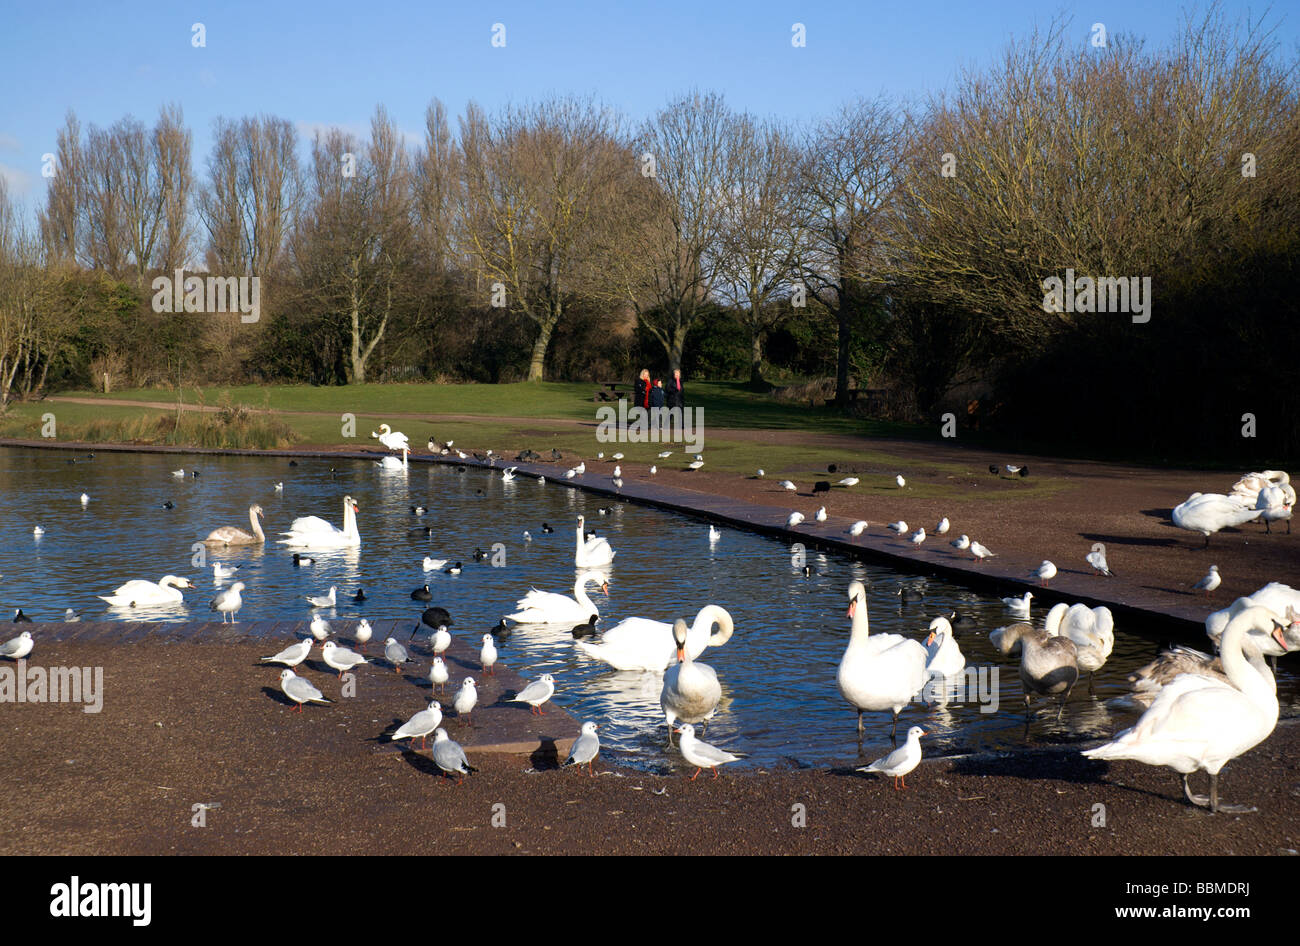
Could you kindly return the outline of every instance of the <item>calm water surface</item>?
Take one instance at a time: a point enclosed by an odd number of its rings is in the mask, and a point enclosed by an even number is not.
[[[915,723],[927,728],[927,755],[1025,746],[1022,693],[1015,662],[990,648],[987,632],[1014,620],[998,600],[934,578],[906,575],[835,554],[807,553],[816,575],[805,579],[786,543],[729,528],[711,547],[706,522],[585,494],[552,481],[502,481],[498,473],[428,464],[390,473],[367,461],[302,459],[296,468],[281,459],[138,454],[98,454],[93,462],[68,463],[72,452],[0,449],[0,603],[43,620],[59,620],[67,606],[94,620],[210,620],[209,602],[218,583],[191,563],[192,545],[220,525],[248,526],[248,505],[264,506],[267,547],[219,552],[211,558],[241,567],[236,579],[246,583],[240,620],[310,620],[304,596],[338,586],[340,603],[324,615],[345,638],[358,618],[416,620],[425,606],[409,600],[410,591],[429,582],[437,603],[452,612],[455,636],[474,643],[532,587],[572,594],[575,517],[580,514],[617,550],[608,596],[592,594],[606,629],[628,616],[691,620],[700,607],[713,602],[730,610],[737,629],[730,643],[699,658],[717,670],[725,694],[705,738],[748,755],[750,765],[827,766],[858,761],[855,713],[837,693],[835,674],[849,636],[846,589],[854,578],[867,583],[871,631],[924,639],[930,619],[953,609],[974,619],[975,627],[956,631],[968,667],[996,669],[997,712],[982,712],[973,690],[969,702],[913,703],[900,717],[900,733]],[[560,684],[555,701],[579,718],[598,719],[605,753],[623,763],[661,771],[685,764],[666,745],[658,674],[618,672],[576,650],[568,628],[520,626],[500,648],[502,661],[529,678],[550,671]],[[1058,725],[1055,704],[1037,700],[1028,738],[1035,744],[1103,737],[1133,722],[1135,714],[1110,705],[1126,691],[1124,677],[1159,649],[1140,627],[1119,625],[1114,652],[1092,687],[1077,686]],[[341,527],[344,494],[358,501],[361,549],[312,554],[318,564],[295,570],[289,551],[273,542],[295,517],[316,514]],[[129,579],[157,580],[166,573],[188,577],[198,585],[177,608],[130,612],[108,608],[99,598]],[[867,714],[864,754],[872,759],[888,749],[889,713]],[[1278,686],[1284,716],[1300,713],[1295,667],[1284,662]],[[421,570],[424,555],[464,562],[459,577]],[[473,561],[473,551],[504,545],[503,567]],[[924,597],[900,604],[899,585],[920,590]],[[180,467],[201,470],[198,478],[171,476]],[[369,596],[362,605],[350,601],[359,587]],[[409,512],[413,504],[430,507],[421,519]],[[1033,620],[1040,625],[1047,609],[1034,607]],[[419,525],[433,526],[433,536],[411,531]]]

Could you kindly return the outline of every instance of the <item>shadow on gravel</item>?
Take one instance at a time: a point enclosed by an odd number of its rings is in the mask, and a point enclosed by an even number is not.
[[[1181,544],[1178,538],[1174,537],[1166,538],[1146,538],[1095,533],[1079,533],[1080,537],[1089,541],[1103,542],[1109,545],[1124,546],[1162,547],[1160,548],[1175,547]]]

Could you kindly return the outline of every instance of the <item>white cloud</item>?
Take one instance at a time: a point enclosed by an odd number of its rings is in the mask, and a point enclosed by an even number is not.
[[[8,186],[9,194],[11,199],[21,199],[30,195],[36,180],[34,175],[5,164],[0,164],[0,177],[4,178]]]

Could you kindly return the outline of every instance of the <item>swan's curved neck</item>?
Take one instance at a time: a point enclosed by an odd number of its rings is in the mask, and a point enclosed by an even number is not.
[[[574,588],[574,599],[587,610],[589,614],[598,613],[598,609],[586,594],[586,585],[590,582],[599,582],[599,578],[594,575],[588,574],[584,574],[577,579]]]
[[[580,521],[576,527],[576,555],[577,559],[581,564],[585,550],[584,524]]]
[[[345,501],[344,506],[344,531],[347,536],[355,538],[359,538],[359,534],[353,502],[349,501]]]
[[[265,536],[259,521],[259,517],[254,507],[250,507],[249,513],[251,529],[256,538],[261,542],[265,543]]]
[[[1277,712],[1276,684],[1271,673],[1258,671],[1245,656],[1242,647],[1248,632],[1252,630],[1268,633],[1274,628],[1274,614],[1268,609],[1258,605],[1244,610],[1234,617],[1225,628],[1220,643],[1220,655],[1225,673],[1232,685],[1261,707]]]
[[[708,640],[709,647],[719,647],[726,643],[734,633],[734,622],[729,612],[719,606],[713,605],[707,605],[699,611],[690,631],[690,637],[699,637],[710,632],[715,624],[719,629],[711,634]]]

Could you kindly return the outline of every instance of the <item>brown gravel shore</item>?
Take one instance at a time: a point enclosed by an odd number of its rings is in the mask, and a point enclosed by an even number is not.
[[[0,790],[7,799],[27,799],[20,817],[0,821],[1,854],[813,854],[1279,854],[1300,851],[1300,725],[1283,723],[1264,744],[1226,767],[1221,783],[1224,800],[1258,805],[1258,814],[1210,815],[1185,805],[1174,773],[1133,763],[1090,763],[1073,750],[1043,746],[1013,755],[927,760],[898,792],[888,780],[854,773],[851,758],[834,770],[725,772],[718,780],[644,774],[597,764],[598,775],[547,768],[528,757],[466,751],[481,771],[458,786],[439,776],[425,753],[396,749],[379,737],[396,720],[403,682],[383,671],[360,677],[357,697],[293,713],[278,696],[276,670],[256,664],[264,646],[247,643],[79,643],[76,639],[46,643],[34,655],[43,666],[103,666],[103,711],[89,715],[76,705],[0,704]],[[202,828],[191,825],[198,804],[213,805]],[[470,745],[473,735],[453,720],[448,731]],[[328,694],[332,681],[313,673]]]

